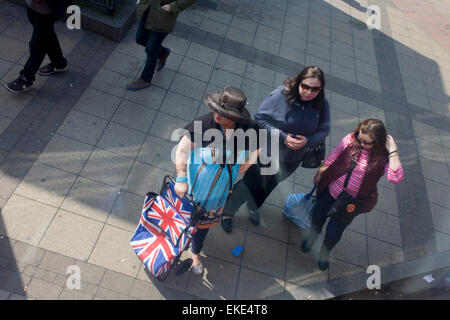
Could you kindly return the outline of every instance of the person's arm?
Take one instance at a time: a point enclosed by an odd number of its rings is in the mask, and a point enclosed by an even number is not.
[[[334,162],[352,141],[354,139],[352,134],[350,133],[345,136],[336,147],[327,157],[323,163],[318,169],[313,179],[313,183],[317,185],[319,182],[321,178],[324,171],[328,169],[328,167],[332,165]]]
[[[400,183],[404,178],[404,174],[402,166],[400,160],[399,155],[398,148],[392,136],[388,135],[386,141],[386,148],[389,152],[388,159],[389,160],[385,167],[385,174],[388,181],[394,184]]]
[[[178,145],[176,152],[176,168],[177,176],[183,179],[187,179],[187,161],[189,157],[191,151],[195,146],[187,136],[183,136]],[[179,197],[183,198],[189,189],[187,182],[176,182],[174,188],[175,191]]]
[[[307,146],[313,146],[317,144],[326,139],[330,132],[330,116],[328,100],[327,102],[325,99],[323,108],[320,113],[318,126],[314,133],[308,136],[306,136],[307,142]]]
[[[301,136],[294,138],[292,134],[284,131],[285,123],[285,116],[289,109],[286,99],[282,92],[282,87],[280,87],[267,96],[259,107],[257,112],[254,117],[260,128],[266,129],[268,133],[278,135],[281,142],[283,143],[289,148],[293,150],[297,150],[305,146],[307,142],[305,137]]]
[[[176,0],[166,5],[162,6],[163,9],[169,12],[171,12],[177,14],[179,13],[188,7],[195,3],[196,0]]]
[[[273,121],[267,113],[256,113],[255,115],[255,119],[258,123],[259,127],[267,130],[269,134],[278,134],[280,138],[281,141],[285,142],[286,139],[288,135],[287,133],[283,131],[271,124]]]
[[[249,160],[247,160],[244,164],[240,166],[239,170],[239,174],[242,174],[246,172],[251,166],[257,162],[257,159],[262,149],[260,148],[258,149],[253,151],[250,155]]]

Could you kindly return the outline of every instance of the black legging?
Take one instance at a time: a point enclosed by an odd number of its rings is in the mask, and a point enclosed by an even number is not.
[[[241,180],[234,186],[232,195],[229,198],[225,206],[223,216],[233,216],[242,204],[247,201],[247,205],[250,210],[258,210],[278,184],[288,178],[298,167],[301,161],[296,162],[280,162],[278,172],[273,175],[261,175],[261,168],[265,166],[260,164],[256,164],[250,167],[245,174],[243,179]]]

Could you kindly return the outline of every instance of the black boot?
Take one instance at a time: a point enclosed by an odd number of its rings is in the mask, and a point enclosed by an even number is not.
[[[320,256],[318,264],[319,265],[319,269],[323,271],[327,270],[329,266],[329,256],[330,250],[325,247],[327,246],[323,245],[322,245],[320,253]]]
[[[317,239],[319,234],[315,232],[311,231],[307,238],[302,242],[301,249],[302,252],[305,253],[309,252],[311,248]]]
[[[221,220],[221,225],[224,231],[228,233],[230,233],[232,230],[232,220],[234,219],[230,218],[224,219],[224,218],[223,214]]]

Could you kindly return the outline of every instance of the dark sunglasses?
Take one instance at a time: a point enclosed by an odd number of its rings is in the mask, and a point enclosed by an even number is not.
[[[320,91],[321,90],[321,86],[317,87],[312,87],[303,83],[300,83],[301,88],[304,90],[311,90],[311,92],[316,93]]]
[[[370,141],[364,140],[359,137],[359,133],[356,137],[359,142],[367,145],[372,145],[376,142],[374,141]]]

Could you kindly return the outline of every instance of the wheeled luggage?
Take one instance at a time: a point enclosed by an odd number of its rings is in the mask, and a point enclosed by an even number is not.
[[[196,233],[195,219],[198,208],[193,202],[186,197],[181,199],[174,190],[175,181],[169,176],[165,176],[160,194],[149,192],[145,198],[140,220],[134,235],[131,239],[130,243],[135,252],[142,261],[150,273],[159,280],[164,281],[173,267],[179,264],[181,255],[189,246],[192,236]]]

